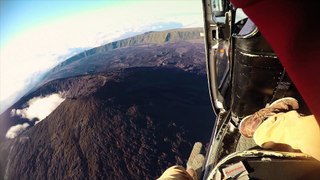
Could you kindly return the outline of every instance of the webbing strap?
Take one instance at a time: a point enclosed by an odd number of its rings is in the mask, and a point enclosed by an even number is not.
[[[286,94],[290,87],[292,83],[288,75],[285,70],[286,69],[284,69],[280,77],[279,76],[279,80],[277,86],[274,91],[273,96],[271,100],[271,102],[272,102],[278,99],[285,97]]]

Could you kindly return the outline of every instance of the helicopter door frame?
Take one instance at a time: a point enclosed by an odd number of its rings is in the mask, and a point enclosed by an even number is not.
[[[212,168],[217,162],[217,153],[213,152],[218,150],[221,144],[221,139],[218,133],[224,130],[220,130],[223,126],[230,118],[230,109],[228,109],[225,103],[225,100],[219,89],[225,81],[232,81],[231,73],[232,65],[232,54],[229,50],[229,48],[232,52],[233,44],[231,35],[232,31],[231,27],[235,20],[235,10],[229,7],[229,4],[225,4],[225,0],[202,0],[203,9],[204,27],[205,48],[206,62],[208,83],[208,87],[212,106],[216,115],[216,119],[213,126],[212,135],[210,140],[209,149],[206,155],[204,167],[203,172],[203,178],[209,175],[209,173]],[[218,67],[217,65],[219,52],[221,47],[225,42],[229,47],[227,48],[228,54],[229,52],[227,68],[223,75],[221,82],[217,79],[217,73]],[[225,17],[224,22],[224,23],[218,21],[217,17]]]
[[[224,0],[202,0],[203,7],[204,29],[205,46],[206,64],[207,69],[208,85],[211,102],[216,115],[217,115],[221,112],[227,111],[227,109],[224,98],[219,89],[222,85],[223,81],[231,74],[230,71],[232,64],[232,53],[229,53],[229,49],[231,49],[232,45],[231,26],[234,21],[234,10],[227,7]],[[220,82],[217,78],[217,68],[218,70],[217,62],[217,58],[222,45],[223,47],[225,43],[231,48],[226,48],[227,54],[229,54],[228,59],[229,62],[226,70],[223,74],[223,78]],[[225,17],[225,22],[223,23],[218,21],[217,17]]]

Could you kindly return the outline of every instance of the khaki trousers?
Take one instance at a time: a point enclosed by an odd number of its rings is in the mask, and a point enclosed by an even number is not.
[[[194,178],[181,166],[176,165],[167,169],[161,176],[158,180],[196,180],[196,178]]]
[[[286,113],[279,113],[270,117],[266,120],[259,126],[255,132],[253,137],[257,145],[262,146],[268,142],[278,143],[290,145],[294,149],[299,149],[304,153],[309,155],[320,161],[320,128],[314,116],[313,115],[307,116],[301,116],[295,111],[290,111]]]

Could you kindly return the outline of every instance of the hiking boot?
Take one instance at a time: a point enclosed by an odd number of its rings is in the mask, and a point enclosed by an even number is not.
[[[282,98],[275,101],[269,106],[266,108],[270,108],[274,110],[272,111],[286,111],[295,110],[299,108],[299,106],[298,102],[295,98],[289,97],[284,97],[286,98]]]
[[[298,101],[296,99],[289,97],[285,97],[287,98],[282,98],[277,100],[270,105],[265,108],[262,109],[251,115],[247,116],[243,118],[239,125],[239,130],[242,135],[249,138],[252,138],[255,131],[260,125],[261,123],[269,117],[274,115],[280,112],[284,112],[292,110],[298,109],[299,107]]]

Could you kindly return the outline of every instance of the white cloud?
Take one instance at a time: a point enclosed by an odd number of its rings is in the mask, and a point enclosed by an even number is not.
[[[57,94],[53,94],[43,97],[37,97],[33,98],[27,102],[27,107],[23,109],[12,109],[11,114],[13,116],[20,116],[24,118],[28,119],[31,121],[35,118],[37,118],[39,122],[40,121],[47,117],[50,113],[56,109],[65,99],[63,98],[61,94],[55,93]]]
[[[119,6],[104,8],[94,11],[72,16],[54,21],[49,21],[41,26],[36,27],[21,34],[7,44],[1,49],[0,56],[0,113],[4,111],[7,106],[11,104],[23,95],[35,84],[41,75],[74,53],[73,49],[86,49],[95,47],[110,42],[117,40],[125,35],[141,33],[152,30],[174,28],[173,24],[179,25],[179,27],[198,27],[203,25],[201,1],[187,1],[181,2],[180,0],[172,1],[137,1]]]
[[[6,136],[6,138],[12,139],[19,135],[22,132],[28,127],[29,127],[29,124],[27,123],[23,123],[25,124],[20,124],[10,127],[11,128],[7,131]]]

